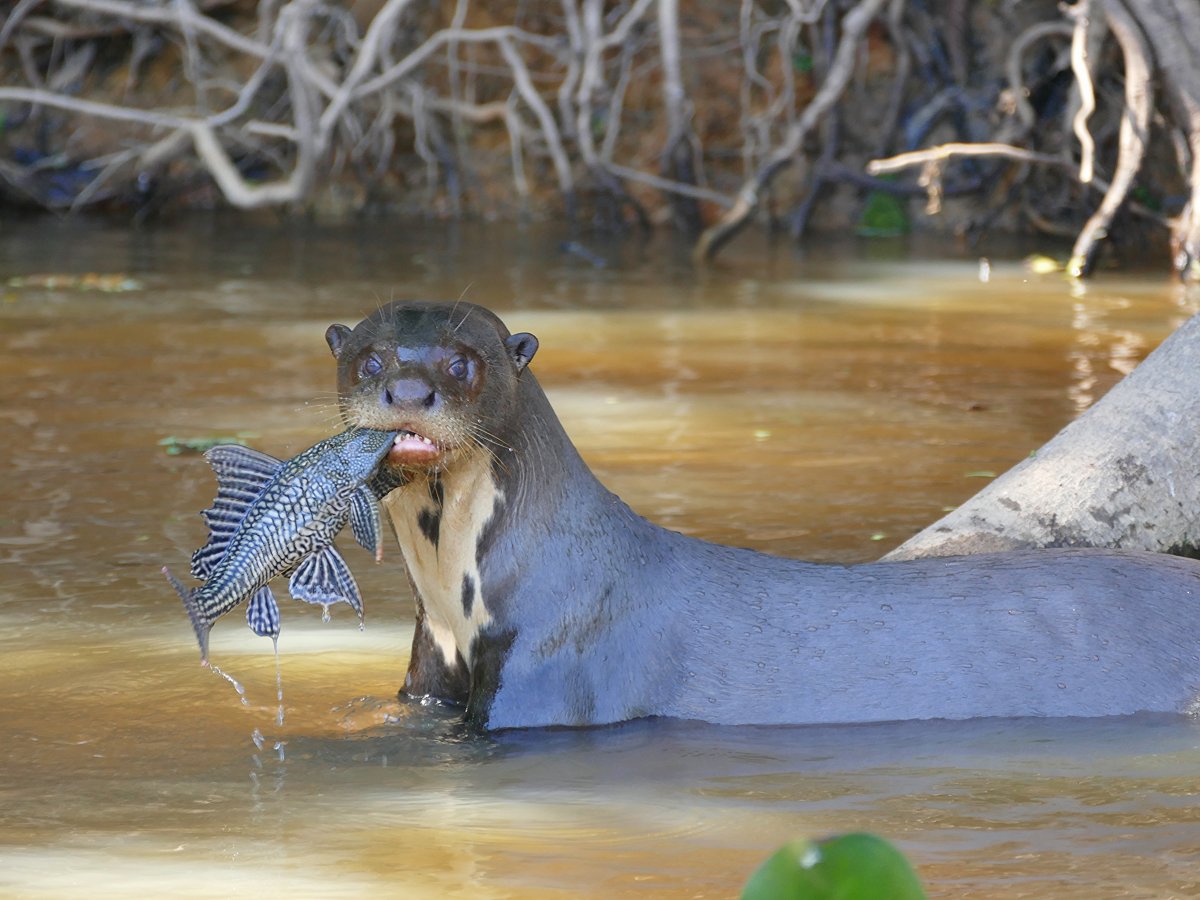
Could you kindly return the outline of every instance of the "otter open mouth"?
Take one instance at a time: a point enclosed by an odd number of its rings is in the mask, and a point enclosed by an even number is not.
[[[438,459],[442,453],[442,448],[438,443],[416,432],[406,429],[400,429],[387,456],[388,461],[394,464],[407,465],[426,465]]]

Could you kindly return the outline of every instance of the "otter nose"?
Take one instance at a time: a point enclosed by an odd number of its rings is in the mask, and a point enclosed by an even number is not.
[[[422,379],[412,378],[403,378],[392,381],[384,388],[381,399],[384,405],[389,407],[430,411],[438,404],[439,398],[438,392]]]

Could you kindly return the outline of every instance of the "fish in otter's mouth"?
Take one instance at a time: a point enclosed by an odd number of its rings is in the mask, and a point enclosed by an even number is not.
[[[324,440],[286,462],[239,445],[219,445],[205,454],[219,480],[216,501],[203,514],[210,531],[208,542],[192,555],[191,574],[204,582],[200,587],[188,588],[163,567],[164,574],[181,597],[196,634],[203,662],[207,662],[209,633],[216,620],[247,600],[247,623],[257,634],[274,638],[280,633],[280,614],[268,582],[290,573],[289,592],[294,598],[326,607],[344,601],[362,617],[362,600],[352,575],[331,541],[348,522],[359,544],[381,558],[383,545],[378,501],[399,483],[388,473],[379,472],[381,460],[401,447],[418,446],[428,455],[432,443],[410,431],[404,441],[398,432],[355,428]]]

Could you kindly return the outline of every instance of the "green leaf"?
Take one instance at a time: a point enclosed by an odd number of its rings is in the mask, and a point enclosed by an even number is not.
[[[925,894],[918,878],[901,852],[883,838],[867,833],[851,833],[819,841],[797,840],[784,845],[755,871],[743,889],[742,900],[925,900]]]
[[[872,191],[868,195],[857,232],[858,236],[871,237],[894,237],[907,233],[910,228],[909,220],[904,206],[898,198],[891,194],[880,191]]]
[[[1135,186],[1131,192],[1131,197],[1152,211],[1159,212],[1163,209],[1162,199],[1143,186]]]
[[[246,442],[245,438],[252,435],[223,436],[185,437],[169,436],[159,440],[157,444],[165,448],[165,452],[169,455],[180,455],[186,453],[203,453],[215,446],[223,444],[237,444],[245,446]]]

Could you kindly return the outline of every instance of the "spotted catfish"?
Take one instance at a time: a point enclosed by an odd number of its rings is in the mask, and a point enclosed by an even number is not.
[[[207,543],[192,555],[191,574],[205,583],[191,590],[183,585],[164,566],[162,570],[183,601],[199,642],[203,664],[207,664],[209,630],[218,618],[248,599],[247,623],[258,635],[278,637],[279,609],[268,585],[274,577],[291,574],[288,591],[293,598],[326,607],[340,601],[348,604],[362,617],[361,597],[350,570],[331,542],[349,520],[357,541],[380,559],[383,551],[378,500],[399,484],[389,468],[379,464],[395,443],[399,433],[354,428],[320,442],[287,462],[239,445],[219,445],[205,454],[217,477],[219,490],[212,507],[202,513],[211,533]]]

